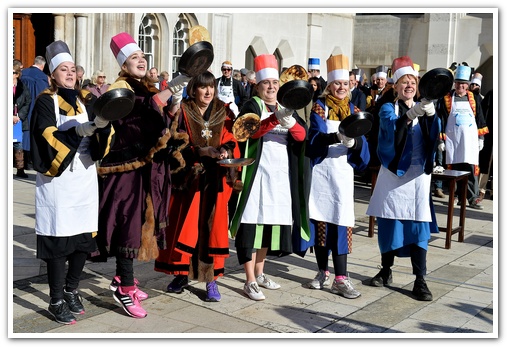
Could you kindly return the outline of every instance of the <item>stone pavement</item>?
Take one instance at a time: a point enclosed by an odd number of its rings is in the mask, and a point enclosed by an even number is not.
[[[498,243],[497,200],[484,200],[484,211],[467,208],[464,242],[457,242],[458,234],[453,235],[451,249],[444,249],[445,233],[434,235],[430,242],[427,261],[428,273],[426,280],[434,298],[432,302],[418,302],[411,297],[414,277],[411,273],[410,259],[397,257],[393,271],[393,283],[391,288],[375,288],[367,285],[368,280],[377,273],[380,259],[376,236],[368,238],[368,217],[365,213],[370,195],[370,186],[356,179],[355,198],[356,226],[353,239],[353,251],[348,258],[348,271],[354,285],[362,294],[359,298],[351,300],[332,294],[329,287],[322,290],[310,290],[304,285],[315,276],[317,267],[314,253],[303,258],[293,255],[280,258],[270,258],[266,261],[265,272],[283,287],[273,292],[265,289],[266,300],[259,302],[252,301],[243,294],[244,273],[237,261],[233,239],[230,243],[230,256],[226,262],[226,275],[217,282],[223,299],[218,303],[205,302],[205,284],[194,282],[181,294],[169,294],[164,290],[173,277],[153,271],[153,262],[136,262],[134,270],[141,287],[150,297],[142,303],[149,315],[143,319],[135,319],[128,316],[114,300],[108,286],[115,271],[114,258],[105,263],[86,263],[79,290],[84,298],[86,314],[77,317],[77,325],[65,326],[57,323],[46,310],[49,302],[45,263],[35,258],[34,209],[35,171],[28,171],[29,179],[12,178],[13,201],[9,203],[13,211],[8,223],[13,226],[9,239],[9,282],[13,284],[9,297],[8,333],[11,338],[42,337],[39,333],[47,333],[43,337],[114,337],[197,338],[205,336],[221,338],[271,338],[346,337],[353,338],[383,337],[498,338]],[[434,198],[439,225],[444,226],[446,221],[447,200]],[[454,227],[458,222],[459,209],[454,210]],[[297,333],[301,335],[283,335],[287,333]]]

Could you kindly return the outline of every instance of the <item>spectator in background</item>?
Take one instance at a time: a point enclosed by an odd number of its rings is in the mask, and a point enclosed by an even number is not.
[[[78,89],[84,89],[90,82],[90,80],[84,78],[85,72],[84,68],[80,65],[76,65],[76,69],[77,75],[76,85]]]
[[[49,87],[49,78],[43,71],[46,64],[45,58],[41,56],[36,56],[33,65],[22,70],[21,80],[30,92],[31,100],[26,124],[23,127],[23,139],[22,143],[23,147],[24,163],[24,170],[30,170],[33,168],[30,150],[31,148],[31,143],[30,126],[31,118],[35,101],[40,93]]]
[[[358,80],[357,76],[356,71],[350,71],[349,74],[349,83],[351,95],[351,101],[359,110],[364,111],[366,110],[366,96],[358,87]]]
[[[161,81],[160,84],[160,88],[159,88],[161,91],[166,89],[168,88],[169,76],[170,76],[168,72],[167,71],[163,71],[160,73],[160,77]]]
[[[251,94],[247,95],[247,99],[249,99],[256,95],[256,87],[255,89],[256,83],[256,78],[255,71],[249,70],[246,75],[247,79],[248,84],[249,82],[250,88],[250,93]]]
[[[92,76],[91,79],[90,83],[83,89],[90,91],[94,96],[99,97],[107,91],[110,85],[107,81],[106,76],[103,70],[96,70]]]
[[[156,88],[160,90],[160,81],[158,71],[159,70],[155,67],[151,67],[148,73],[149,80],[154,84]]]
[[[20,79],[22,72],[21,65],[19,61],[14,60],[13,67],[13,149],[14,167],[17,169],[16,176],[22,178],[28,178],[28,176],[24,170],[24,155],[22,143],[23,135],[23,127],[29,128],[28,117],[28,113],[30,108],[31,98],[30,92]]]
[[[241,74],[240,70],[234,69],[233,72],[233,78],[236,80],[240,81],[242,80],[241,75]]]

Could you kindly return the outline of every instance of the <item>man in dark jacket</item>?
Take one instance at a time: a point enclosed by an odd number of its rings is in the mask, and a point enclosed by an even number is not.
[[[349,72],[349,82],[351,93],[351,102],[362,111],[366,111],[366,96],[363,92],[363,91],[358,88],[358,82],[356,72],[355,70]]]
[[[49,83],[48,76],[43,72],[46,62],[45,58],[41,56],[36,56],[33,65],[30,67],[23,69],[21,77],[22,82],[29,91],[31,96],[31,101],[26,123],[24,120],[22,127],[23,133],[23,140],[22,140],[24,156],[24,169],[32,170],[32,162],[30,152],[30,121],[36,98],[44,89],[49,88]]]

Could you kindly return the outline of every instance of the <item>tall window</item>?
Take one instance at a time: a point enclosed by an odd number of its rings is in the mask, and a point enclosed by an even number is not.
[[[155,35],[153,27],[154,21],[155,20],[153,16],[148,13],[143,19],[139,27],[139,36],[138,38],[140,47],[143,51],[148,64],[148,69],[155,66],[155,61],[154,57],[155,53],[155,41],[154,37]]]
[[[178,69],[179,60],[187,47],[186,39],[188,30],[187,27],[187,21],[180,16],[180,20],[176,24],[174,28],[173,35],[173,48],[172,53],[173,51],[172,62],[172,77],[174,78],[179,74]]]

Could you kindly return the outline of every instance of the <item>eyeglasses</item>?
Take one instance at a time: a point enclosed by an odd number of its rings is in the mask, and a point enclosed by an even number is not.
[[[106,78],[106,76],[98,76],[98,78]]]
[[[222,71],[230,71],[233,69],[227,68],[222,68]]]
[[[13,71],[13,75],[19,75],[19,72],[15,71]]]

